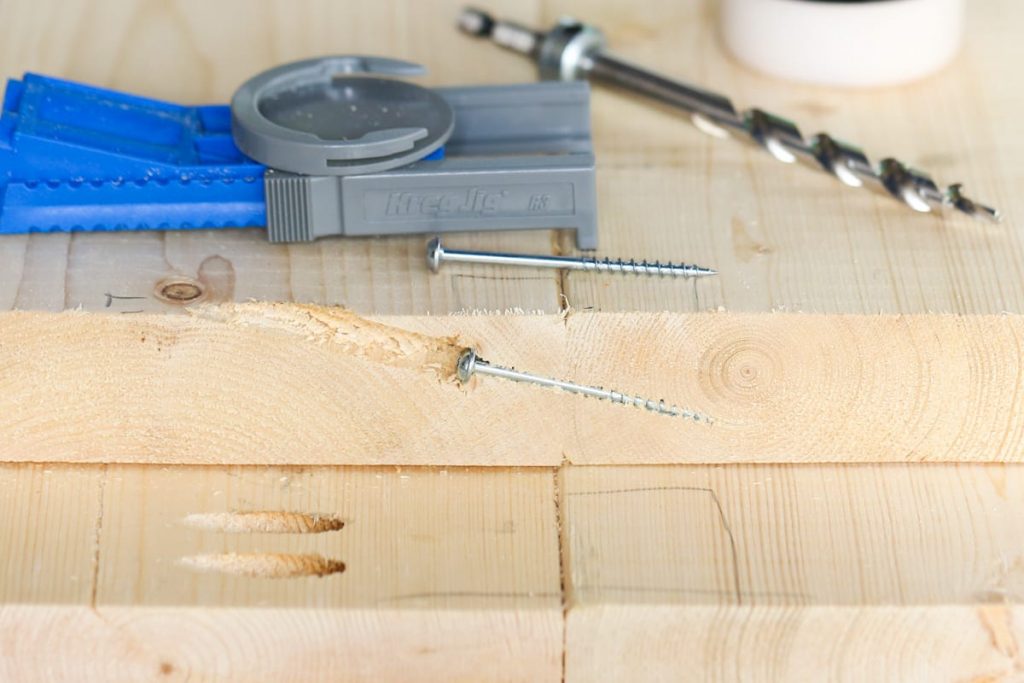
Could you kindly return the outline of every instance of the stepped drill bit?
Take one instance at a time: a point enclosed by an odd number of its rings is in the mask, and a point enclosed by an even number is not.
[[[427,246],[427,263],[432,272],[438,272],[442,263],[449,261],[456,262],[543,268],[549,268],[609,273],[618,273],[651,276],[685,278],[705,277],[717,274],[716,270],[692,264],[651,262],[646,261],[599,259],[591,257],[569,257],[491,252],[449,250],[443,247],[439,238],[433,238]]]
[[[604,35],[595,27],[566,18],[545,34],[514,23],[496,20],[486,13],[475,9],[465,9],[460,16],[458,24],[465,33],[490,39],[500,46],[528,56],[536,61],[542,78],[567,80],[589,78],[617,86],[667,104],[687,112],[698,129],[710,135],[722,138],[734,136],[764,148],[777,160],[787,163],[801,162],[832,174],[848,187],[864,187],[892,196],[917,212],[951,209],[973,217],[998,222],[1001,216],[996,209],[973,201],[964,195],[960,183],[941,189],[928,175],[891,158],[884,159],[876,168],[861,149],[823,133],[806,140],[797,126],[789,120],[756,108],[738,113],[729,98],[685,83],[667,78],[627,62],[606,51]]]
[[[485,375],[562,390],[571,393],[647,410],[659,414],[674,417],[680,417],[697,422],[712,424],[714,419],[697,412],[667,404],[662,400],[656,401],[601,388],[576,384],[556,379],[531,374],[492,364],[480,358],[473,349],[465,349],[459,357],[457,365],[457,377],[461,383],[467,382],[475,374]]]

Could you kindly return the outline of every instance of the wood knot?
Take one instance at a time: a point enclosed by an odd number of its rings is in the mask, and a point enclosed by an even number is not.
[[[762,401],[775,393],[784,373],[784,364],[771,345],[755,338],[743,337],[710,346],[702,361],[702,375],[707,378],[713,395],[723,400]]]
[[[182,276],[174,276],[157,282],[155,289],[155,296],[164,302],[176,304],[187,304],[199,301],[204,297],[206,290],[201,282]]]

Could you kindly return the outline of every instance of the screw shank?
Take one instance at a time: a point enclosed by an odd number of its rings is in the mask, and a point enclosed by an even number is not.
[[[711,418],[692,411],[683,409],[667,404],[663,401],[656,401],[601,388],[577,384],[561,380],[531,374],[500,366],[492,365],[476,356],[472,349],[467,349],[459,361],[459,379],[465,383],[472,374],[480,374],[523,383],[562,390],[573,394],[585,396],[646,410],[659,414],[674,417],[681,417],[698,422],[712,423]]]
[[[442,257],[442,262],[480,263],[479,264],[562,269],[581,269],[579,264],[574,259],[565,257],[470,251],[444,250]]]
[[[427,247],[427,264],[434,273],[443,262],[456,262],[525,267],[560,269],[594,272],[634,274],[638,275],[687,278],[714,275],[718,271],[684,263],[678,264],[629,260],[631,261],[605,259],[565,257],[557,256],[451,250],[444,249],[436,237]]]
[[[594,387],[579,385],[561,380],[540,376],[518,371],[514,369],[492,365],[477,358],[474,368],[475,374],[487,375],[513,381],[560,389],[571,393],[588,396],[604,400],[611,400],[614,392],[608,391]]]

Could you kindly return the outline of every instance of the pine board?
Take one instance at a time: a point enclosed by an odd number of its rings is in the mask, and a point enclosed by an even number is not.
[[[1024,472],[1019,465],[769,465],[499,469],[76,466],[55,464],[0,466],[0,678],[7,680],[373,681],[392,680],[559,681],[645,680],[770,681],[1011,681],[1019,678],[1024,568]],[[341,521],[345,527],[316,533],[308,529]]]
[[[763,462],[1020,461],[1024,448],[1021,342],[1024,324],[1020,316],[845,316],[793,314],[616,314],[431,316],[362,318],[342,309],[252,303],[195,309],[193,316],[20,312],[0,315],[0,458],[10,461],[147,462],[170,464],[275,464],[535,465]],[[463,385],[454,378],[457,358],[464,347],[475,347],[484,359],[544,376],[595,385],[698,411],[714,419],[709,424],[482,375]]]
[[[563,548],[568,600],[566,680],[595,682],[627,680],[772,681],[1017,681],[1021,675],[1022,587],[1024,484],[1019,466],[813,466],[567,468],[562,477]]]
[[[563,4],[494,2],[487,7],[496,14],[541,26],[568,12],[603,26],[615,48],[626,57],[727,93],[740,107],[757,106],[795,119],[808,134],[822,129],[861,145],[875,158],[894,156],[933,173],[941,183],[964,181],[974,196],[999,206],[1007,216],[1002,226],[916,215],[890,200],[846,188],[823,174],[780,165],[758,149],[706,138],[677,115],[596,87],[592,107],[598,162],[601,255],[696,262],[720,269],[719,277],[694,283],[460,266],[432,277],[423,265],[424,238],[330,240],[308,245],[268,245],[258,230],[150,234],[32,235],[0,240],[0,307],[55,310],[74,308],[180,313],[182,306],[159,298],[160,284],[171,278],[202,284],[210,298],[340,304],[368,314],[438,314],[469,309],[558,311],[566,307],[611,311],[796,310],[818,313],[995,313],[1024,311],[1024,254],[1018,223],[1024,200],[1016,189],[1024,180],[1024,133],[1017,123],[1024,108],[1016,73],[1021,54],[1015,28],[1024,18],[1024,7],[1013,0],[991,0],[969,13],[969,32],[962,57],[939,75],[905,87],[859,91],[800,86],[766,78],[733,62],[715,38],[713,0],[659,1],[637,8],[606,0]],[[0,47],[0,64],[10,77],[32,70],[183,102],[223,102],[251,74],[277,63],[327,53],[383,54],[420,61],[431,69],[427,83],[448,84],[525,81],[534,77],[528,61],[460,35],[451,26],[461,3],[363,2],[273,2],[156,0],[144,2],[42,0],[4,3],[0,16],[11,38]],[[546,253],[570,250],[572,236],[541,232],[454,236],[452,246]]]
[[[561,668],[562,616],[553,473],[543,470],[442,470],[258,468],[155,468],[124,466],[0,466],[0,680],[35,681],[132,680],[201,681],[474,681],[558,680]],[[301,518],[329,518],[344,522],[342,529],[312,533]],[[286,530],[275,534],[248,523],[242,513],[254,513]]]
[[[553,470],[357,470],[279,466],[303,453],[293,438],[282,450],[255,443],[239,460],[278,463],[268,468],[31,464],[0,465],[0,679],[25,680],[417,680],[662,680],[1011,681],[1021,678],[1021,475],[1016,465],[747,465],[641,468],[563,468],[556,483]],[[472,391],[494,408],[446,418],[467,427],[525,410],[531,437],[495,449],[493,441],[471,443],[457,460],[492,464],[503,458],[539,463],[695,459],[899,459],[1017,459],[1017,321],[974,317],[1024,311],[1024,253],[1019,226],[1024,200],[1020,22],[1024,4],[1010,0],[971,3],[966,50],[938,76],[898,89],[844,91],[793,85],[763,77],[731,61],[715,38],[713,0],[656,0],[637,7],[608,0],[516,3],[496,0],[487,9],[540,27],[569,11],[602,26],[621,55],[728,93],[740,107],[756,105],[864,146],[875,158],[892,155],[966,188],[1007,214],[1001,227],[919,216],[802,168],[784,168],[757,150],[702,137],[674,114],[595,88],[592,113],[599,161],[600,256],[690,261],[719,268],[718,278],[686,282],[459,266],[432,277],[423,266],[423,238],[335,240],[308,245],[269,245],[258,230],[19,236],[0,239],[0,309],[57,311],[80,308],[124,316],[185,313],[189,305],[166,298],[167,284],[196,287],[199,303],[257,300],[345,305],[365,315],[417,317],[467,311],[724,313],[730,329],[745,329],[743,314],[798,311],[824,315],[843,332],[829,359],[875,328],[876,318],[849,320],[845,314],[923,314],[935,317],[921,329],[1003,330],[958,347],[955,337],[896,336],[880,348],[903,350],[865,378],[882,403],[852,412],[848,393],[825,397],[807,381],[829,366],[778,353],[778,337],[741,334],[710,395],[689,379],[705,348],[684,354],[660,337],[658,314],[619,327],[653,345],[656,355],[583,325],[587,345],[568,362],[544,352],[550,337],[478,336],[493,359],[642,392],[728,398],[740,418],[798,405],[766,440],[709,444],[646,429],[648,416],[620,421],[620,409],[481,382]],[[224,102],[248,75],[277,63],[327,53],[383,54],[424,62],[433,85],[532,80],[526,61],[457,35],[450,26],[461,2],[110,0],[14,0],[0,4],[0,64],[6,77],[32,70],[187,103]],[[272,579],[201,574],[176,563],[183,557],[213,552],[267,552],[334,554],[348,563],[346,572],[318,578]],[[184,514],[237,512],[253,504],[287,511],[344,512],[350,527],[325,535],[228,535],[182,526]],[[451,246],[542,253],[571,252],[571,235],[537,232],[454,236]],[[825,439],[820,415],[834,405],[865,432],[861,439]],[[43,450],[17,449],[13,459],[83,459],[58,432]],[[944,419],[878,424],[885,406],[917,412],[919,404]],[[59,421],[61,394],[43,383],[34,419]],[[320,404],[349,409],[348,385],[332,387]],[[988,405],[988,423],[946,402]],[[966,382],[905,385],[893,380],[910,375]],[[261,564],[281,572],[307,563]],[[552,429],[557,420],[572,420],[568,434]],[[21,443],[7,422],[6,445]],[[0,384],[22,373],[7,366]],[[928,351],[915,356],[901,338]],[[608,348],[623,365],[600,359]],[[430,391],[417,399],[436,410]]]

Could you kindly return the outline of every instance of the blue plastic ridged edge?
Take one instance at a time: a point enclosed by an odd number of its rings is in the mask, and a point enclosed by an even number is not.
[[[219,228],[267,224],[263,178],[265,167],[240,154],[231,137],[228,106],[187,107],[27,73],[23,80],[8,81],[0,121],[0,233]]]
[[[189,229],[245,227],[266,224],[263,178],[251,177],[243,180],[208,180],[86,181],[12,183],[5,189],[0,218],[0,233]],[[225,194],[231,194],[231,201],[225,201]]]

